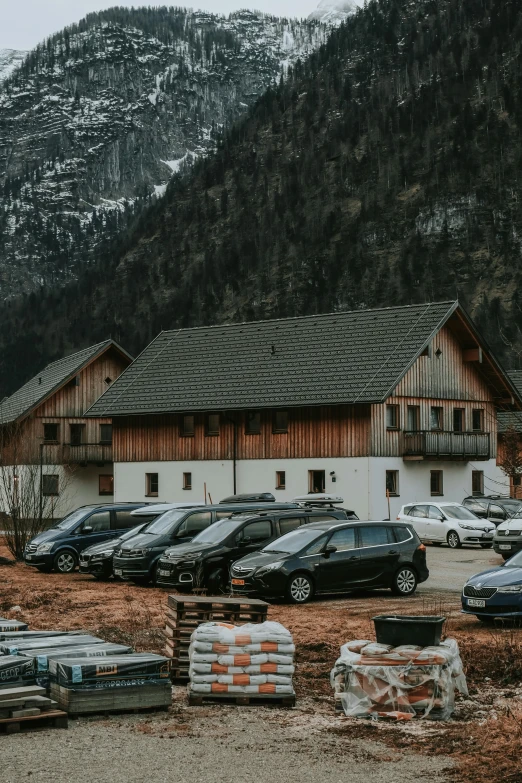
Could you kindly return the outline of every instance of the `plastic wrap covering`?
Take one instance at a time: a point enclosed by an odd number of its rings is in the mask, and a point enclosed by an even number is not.
[[[60,659],[75,657],[104,657],[110,655],[120,655],[133,653],[133,649],[129,646],[109,643],[84,645],[61,647],[44,647],[36,649],[26,650],[23,655],[33,658],[34,666],[37,677],[44,675],[49,671],[50,661]]]
[[[82,657],[66,659],[52,659],[49,663],[49,667],[51,682],[74,689],[92,689],[115,688],[158,683],[164,684],[169,677],[169,660],[163,656],[152,654],[127,654],[118,656],[111,655],[95,661],[90,657]]]
[[[35,670],[33,658],[7,655],[5,656],[0,656],[0,688],[20,684],[26,685],[35,683]]]
[[[64,635],[26,639],[7,640],[0,643],[0,653],[12,655],[21,654],[30,654],[31,650],[44,647],[49,648],[56,648],[68,646],[89,645],[104,643],[104,640],[94,636],[88,635],[64,634]]]
[[[12,641],[25,639],[27,641],[41,637],[65,636],[74,635],[81,635],[86,633],[83,631],[71,631],[67,632],[61,631],[39,630],[24,630],[22,631],[12,631],[0,632],[0,642],[7,641],[7,640]]]
[[[222,623],[204,623],[193,632],[189,649],[190,666],[189,671],[191,692],[200,694],[294,695],[292,680],[295,648],[291,633],[279,623],[267,621],[260,624],[249,624],[238,626]]]
[[[0,618],[0,632],[19,631],[24,631],[28,629],[28,625],[22,622]]]
[[[439,645],[423,648],[412,645],[390,646],[364,640],[349,642],[341,647],[341,653],[331,673],[332,685],[346,715],[352,717],[391,718],[398,720],[408,720],[417,716],[430,719],[447,720],[454,711],[455,689],[467,695],[467,686],[457,643],[454,639],[448,639]]]

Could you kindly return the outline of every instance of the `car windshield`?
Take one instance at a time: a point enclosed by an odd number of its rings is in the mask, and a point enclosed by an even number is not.
[[[266,552],[280,552],[292,554],[300,551],[309,545],[315,540],[324,535],[324,531],[320,531],[303,527],[290,532],[272,542],[261,551]]]
[[[200,543],[216,543],[226,539],[228,535],[235,531],[244,520],[239,520],[231,518],[226,518],[211,525],[197,535],[192,540],[192,544]]]
[[[171,510],[166,512],[157,518],[145,528],[142,532],[149,534],[160,534],[169,533],[177,522],[187,515],[187,509],[182,510]]]
[[[91,509],[81,508],[72,512],[61,520],[58,524],[53,527],[63,530],[68,530],[75,526],[78,522],[82,520]]]
[[[512,557],[503,564],[503,567],[514,568],[522,568],[522,551],[520,551]]]
[[[513,499],[503,499],[498,503],[505,508],[507,512],[513,516],[522,516],[522,504],[520,501]]]
[[[454,505],[456,506],[442,506],[441,509],[445,516],[452,519],[463,520],[468,520],[479,521],[476,515],[468,509],[462,506]]]

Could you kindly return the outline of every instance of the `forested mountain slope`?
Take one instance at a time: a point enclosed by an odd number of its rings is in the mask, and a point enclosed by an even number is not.
[[[0,88],[0,299],[46,284],[61,285],[102,252],[102,245],[131,223],[152,194],[162,195],[172,174],[215,149],[216,137],[223,126],[231,125],[286,68],[312,51],[327,37],[326,27],[318,22],[279,19],[244,10],[226,17],[182,8],[115,8],[89,15],[80,23],[59,32],[32,51]]]
[[[162,328],[460,297],[508,364],[516,365],[521,346],[522,248],[522,189],[520,179],[522,111],[521,45],[522,10],[515,0],[383,0],[370,3],[332,34],[326,45],[294,69],[284,85],[268,91],[224,139],[217,154],[197,164],[189,179],[174,178],[163,201],[149,209],[123,243],[63,291],[48,289],[12,304],[0,327],[3,369],[14,373],[5,383],[11,388],[38,364],[66,351],[112,336],[134,354]]]

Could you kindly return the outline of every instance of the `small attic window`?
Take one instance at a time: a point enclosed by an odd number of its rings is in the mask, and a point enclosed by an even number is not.
[[[439,348],[437,348],[437,350],[435,352],[436,357],[439,358],[442,354],[442,350]]]
[[[112,380],[109,376],[105,378],[105,383],[106,385],[110,385],[112,382]]]
[[[42,383],[42,378],[40,377],[39,376],[38,381],[39,385],[43,384]]]

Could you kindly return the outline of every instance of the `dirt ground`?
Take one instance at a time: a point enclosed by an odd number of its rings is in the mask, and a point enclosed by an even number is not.
[[[522,783],[520,748],[522,740],[522,628],[483,628],[475,618],[460,614],[459,596],[441,591],[431,593],[429,597],[418,595],[407,599],[394,597],[386,591],[315,601],[305,606],[271,605],[268,618],[281,622],[292,631],[296,643],[297,672],[295,682],[301,718],[312,723],[317,715],[324,715],[328,731],[347,744],[358,738],[363,742],[379,741],[396,750],[413,750],[428,757],[444,755],[455,761],[447,776],[464,783],[486,780],[490,783]],[[349,639],[374,639],[372,616],[385,613],[419,614],[442,614],[447,618],[444,635],[456,638],[460,646],[471,697],[459,700],[454,720],[447,723],[414,722],[404,725],[358,721],[334,715],[329,673],[338,655],[339,647]],[[98,583],[89,576],[44,574],[22,564],[0,566],[0,616],[24,620],[33,629],[84,629],[108,640],[132,644],[136,650],[163,652],[163,626],[168,592],[159,589],[139,587],[119,582]],[[183,691],[179,691],[170,721],[175,725],[187,725],[189,732],[202,732],[206,714],[215,715],[214,709],[185,708]],[[137,722],[138,730],[160,735],[165,732],[165,718],[160,716]],[[0,555],[8,556],[7,550],[0,548]]]

